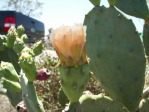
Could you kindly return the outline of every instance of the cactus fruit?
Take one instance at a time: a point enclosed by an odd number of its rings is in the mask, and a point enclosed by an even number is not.
[[[148,24],[144,24],[143,33],[143,41],[146,55],[149,56],[149,25]]]
[[[116,7],[125,13],[129,15],[141,18],[145,20],[147,20],[149,16],[149,12],[147,4],[147,1],[145,0],[118,0],[115,5]]]
[[[125,17],[118,11],[112,6],[108,8],[107,9],[103,6],[99,7],[94,8],[87,14],[85,18],[84,23],[87,27],[87,45],[86,43],[87,52],[91,60],[90,62],[91,68],[104,89],[110,94],[112,98],[120,102],[131,111],[134,111],[138,106],[141,99],[141,96],[143,89],[145,77],[145,69],[146,63],[143,46],[138,34],[136,31],[135,27],[131,20],[129,20]]]
[[[100,0],[88,0],[95,6],[100,4]]]
[[[0,75],[5,78],[11,81],[19,82],[19,77],[16,71],[15,70],[15,69],[11,63],[7,62],[1,62],[0,71]]]
[[[68,67],[66,68],[61,66],[60,68],[59,66],[60,76],[62,88],[64,92],[67,96],[70,101],[73,102],[77,102],[82,94],[86,86],[88,81],[89,81],[90,77],[90,69],[88,64],[86,64],[81,66],[75,67]]]
[[[47,73],[46,69],[39,69],[38,72],[36,79],[37,80],[41,81],[46,80],[52,75],[49,73]]]
[[[10,90],[16,92],[21,92],[21,87],[19,83],[17,82],[11,81],[3,77],[1,80],[2,80],[3,87],[8,90]]]

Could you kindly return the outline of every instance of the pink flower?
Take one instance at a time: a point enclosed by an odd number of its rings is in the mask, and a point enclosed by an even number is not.
[[[60,59],[63,66],[69,66],[82,65],[87,62],[86,51],[85,47],[86,37],[86,26],[82,26],[81,24],[77,24],[73,26],[61,26],[61,27],[54,30],[52,32],[50,36],[50,40],[58,55]]]

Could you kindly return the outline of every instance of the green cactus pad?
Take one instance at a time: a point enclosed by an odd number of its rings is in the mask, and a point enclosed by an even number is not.
[[[102,95],[104,94],[95,95],[89,94],[85,94],[81,96],[79,100],[79,102],[75,102],[71,103],[67,106],[66,107],[64,111],[69,112],[128,112],[127,109],[124,108],[119,102],[115,101],[109,97],[107,96]]]
[[[39,41],[35,43],[32,48],[33,50],[34,55],[36,56],[42,53],[43,48],[43,44],[42,41]]]
[[[24,33],[25,30],[23,26],[21,25],[17,27],[17,33],[19,38],[21,38],[21,37]]]
[[[131,20],[129,20],[126,18],[112,6],[106,9],[103,5],[102,7],[96,7],[92,10],[86,15],[84,23],[87,27],[87,44],[86,46],[88,55],[91,59],[90,64],[91,64],[91,68],[104,89],[112,96],[112,98],[117,100],[127,107],[130,111],[134,110],[138,107],[143,89],[145,76],[145,67],[146,65],[144,51],[142,43],[137,32],[136,31],[135,27]]]
[[[24,43],[27,42],[28,38],[29,37],[25,34],[24,33],[21,37],[21,39]]]
[[[12,48],[14,45],[15,39],[16,41],[17,33],[15,27],[11,27],[8,31],[7,36],[7,46],[8,48]]]
[[[16,92],[21,92],[21,87],[19,83],[17,82],[11,81],[4,78],[0,79],[2,80],[3,87],[6,89]]]
[[[25,45],[23,41],[19,38],[17,38],[14,44],[15,51],[18,53],[22,53],[21,52],[25,47]]]
[[[59,68],[60,72],[60,76],[62,88],[64,92],[68,98],[71,102],[75,102],[78,101],[84,90],[86,86],[88,81],[89,81],[90,77],[90,68],[88,64],[86,64],[81,66],[75,67],[66,67],[68,68],[61,67]]]
[[[1,62],[0,73],[0,75],[7,79],[11,81],[19,82],[19,77],[14,67],[11,63],[7,62]]]
[[[149,12],[146,0],[118,0],[115,5],[115,6],[125,13],[129,15],[141,18],[146,20],[149,16]]]
[[[31,54],[30,56],[30,54],[26,52],[22,52],[20,57],[19,60],[19,65],[20,65],[22,69],[29,81],[29,82],[33,82],[36,78],[37,74],[37,71],[34,59],[32,56]]]
[[[118,102],[114,101],[110,98],[106,96],[101,95],[103,94],[95,95],[91,95],[87,94],[85,95],[81,95],[83,96],[79,99],[80,105],[80,110],[84,110],[80,112],[127,112],[127,110],[123,108],[123,106]]]
[[[148,24],[144,24],[143,33],[143,41],[145,49],[145,52],[148,57],[149,55],[149,25]]]
[[[20,68],[18,64],[18,56],[15,52],[14,49],[9,48],[5,47],[5,50],[1,51],[0,52],[0,63],[1,61],[8,62],[12,63],[14,67],[18,74],[20,73]]]
[[[15,52],[13,48],[9,48],[5,47],[6,48],[2,51],[0,51],[0,62],[3,61],[12,63],[14,67],[18,74],[20,73],[20,66],[18,64],[18,56]],[[7,95],[9,100],[14,107],[22,100],[21,92],[16,92],[9,90],[8,89],[6,95]],[[3,37],[2,35],[4,44],[6,44],[7,40],[7,38],[4,34]]]
[[[45,112],[44,108],[43,107],[42,103],[39,99],[36,92],[35,88],[33,84],[33,82],[29,82],[24,73],[21,73],[20,78],[20,82],[22,89],[22,97],[24,101],[27,111],[28,112]]]

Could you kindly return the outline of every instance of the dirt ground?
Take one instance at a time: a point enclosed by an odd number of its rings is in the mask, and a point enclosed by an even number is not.
[[[8,98],[6,98],[8,97],[4,95],[0,95],[0,112],[17,112],[9,102]]]

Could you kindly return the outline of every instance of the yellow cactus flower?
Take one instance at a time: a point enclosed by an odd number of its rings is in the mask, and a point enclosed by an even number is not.
[[[50,36],[50,40],[58,55],[60,59],[63,66],[69,66],[82,65],[86,63],[87,61],[86,51],[85,47],[86,37],[86,26],[84,26],[80,24],[76,24],[73,26],[62,26],[52,31],[51,35]]]

